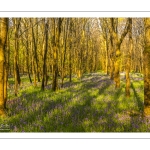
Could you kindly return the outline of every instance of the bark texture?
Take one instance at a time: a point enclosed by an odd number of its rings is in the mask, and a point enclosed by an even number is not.
[[[8,88],[6,86],[6,76],[5,78],[6,74],[6,69],[5,54],[5,47],[7,36],[7,35],[8,19],[6,18],[1,18],[0,21],[0,116],[4,116],[6,115],[5,111],[6,99],[6,93],[4,92],[8,91],[4,88]]]
[[[146,116],[150,116],[150,19],[146,18],[144,21],[145,25],[145,47],[143,55],[144,55],[144,115]]]
[[[133,19],[129,18],[129,48],[127,54],[126,69],[126,97],[130,97],[130,76],[129,76],[131,65],[130,66],[131,62],[131,57],[133,45],[132,34],[132,20]]]

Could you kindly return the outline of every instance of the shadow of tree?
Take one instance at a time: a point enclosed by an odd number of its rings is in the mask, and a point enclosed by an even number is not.
[[[133,89],[134,95],[137,101],[138,107],[140,112],[143,111],[144,107],[144,105],[143,101],[138,94],[135,89],[133,83],[131,83],[131,88]]]
[[[10,114],[10,118],[9,122],[11,125],[11,129],[12,131],[20,131],[24,130],[26,132],[127,132],[136,131],[142,126],[142,122],[139,121],[141,119],[126,113],[127,109],[120,106],[120,103],[124,102],[126,106],[129,103],[130,99],[126,99],[125,96],[121,99],[120,97],[123,89],[124,89],[124,84],[121,84],[121,87],[118,89],[113,88],[113,83],[107,75],[103,76],[99,75],[94,75],[89,78],[83,78],[83,81],[79,82],[73,83],[71,87],[55,93],[48,90],[43,92],[39,91],[35,91],[30,93],[23,92],[21,96],[13,100],[9,101]],[[142,110],[142,103],[140,98],[136,90],[132,84],[132,88],[137,101],[137,103],[139,110]],[[74,85],[78,85],[79,84],[81,85],[74,89]],[[136,127],[137,122],[140,124]],[[19,128],[17,130],[13,127]]]
[[[54,100],[53,99],[48,97],[47,100],[43,95],[39,96],[39,93],[42,91],[38,91],[28,94],[24,92],[23,92],[21,96],[13,100],[9,101],[8,100],[9,114],[10,119],[9,124],[11,124],[11,128],[13,131],[13,129],[16,125],[19,129],[20,128],[24,127],[29,124],[32,126],[37,119],[39,120],[37,121],[41,121],[41,125],[44,115],[49,111],[51,111],[61,105],[63,106],[66,102],[66,97],[60,96],[56,97],[58,98]],[[28,131],[29,133],[30,129],[28,129]],[[50,94],[53,95],[54,93]],[[67,97],[68,99],[70,98],[68,97]],[[62,94],[63,96],[63,93]]]

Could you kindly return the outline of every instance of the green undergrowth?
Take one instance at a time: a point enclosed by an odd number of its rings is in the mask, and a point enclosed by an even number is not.
[[[41,83],[38,83],[37,87],[34,87],[29,81],[27,76],[22,76],[22,83],[19,89],[19,93],[17,97],[14,96],[13,86],[14,82],[12,78],[9,78],[8,101],[7,100],[8,113],[7,111],[8,117],[4,120],[0,120],[1,125],[3,123],[8,124],[10,128],[9,132],[149,132],[150,128],[149,121],[142,118],[143,104],[143,76],[138,74],[130,73],[131,79],[131,89],[130,87],[131,96],[128,98],[126,98],[125,93],[125,78],[121,74],[121,84],[120,88],[116,89],[113,81],[104,72],[98,71],[100,72],[94,73],[84,74],[82,78],[80,79],[73,77],[71,83],[69,83],[69,79],[65,79],[64,86],[54,93],[51,89],[51,81],[49,81],[44,91],[41,91]]]

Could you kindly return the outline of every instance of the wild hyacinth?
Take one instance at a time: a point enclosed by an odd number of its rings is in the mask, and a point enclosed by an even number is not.
[[[109,76],[101,72],[96,73],[87,74],[80,80],[73,78],[73,82],[70,84],[66,79],[64,83],[65,86],[56,93],[51,91],[51,86],[50,84],[46,86],[45,91],[40,91],[40,83],[35,87],[30,84],[28,80],[24,80],[19,90],[20,90],[18,97],[15,97],[13,91],[13,86],[11,85],[8,90],[9,100],[8,98],[7,104],[9,111],[9,117],[7,123],[11,125],[11,132],[134,132],[146,132],[150,131],[149,119],[145,120],[141,117],[140,113],[143,106],[143,77],[135,74],[131,74],[132,77],[131,96],[128,100],[125,96],[125,89],[124,74],[121,74],[121,88],[117,90],[115,89],[114,82],[109,79]],[[26,76],[23,78],[27,78]]]

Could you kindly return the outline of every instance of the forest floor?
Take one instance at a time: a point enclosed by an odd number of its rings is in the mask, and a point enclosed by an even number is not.
[[[125,92],[125,75],[121,72],[121,86],[119,89],[115,89],[114,82],[110,80],[109,76],[102,72],[98,72],[96,73],[84,74],[83,78],[79,80],[74,77],[72,83],[69,83],[69,79],[65,78],[64,88],[60,89],[56,92],[51,92],[51,86],[50,81],[44,92],[40,90],[41,86],[39,82],[37,87],[33,87],[26,76],[21,76],[22,83],[19,89],[19,93],[17,97],[14,96],[14,92],[13,88],[14,84],[13,78],[9,78],[8,100],[7,102],[8,112],[8,116],[5,120],[1,120],[0,119],[1,123],[9,125],[10,129],[9,132],[150,132],[150,119],[142,117],[144,95],[143,88],[143,76],[138,73],[130,73],[131,79],[131,97],[126,99]]]

